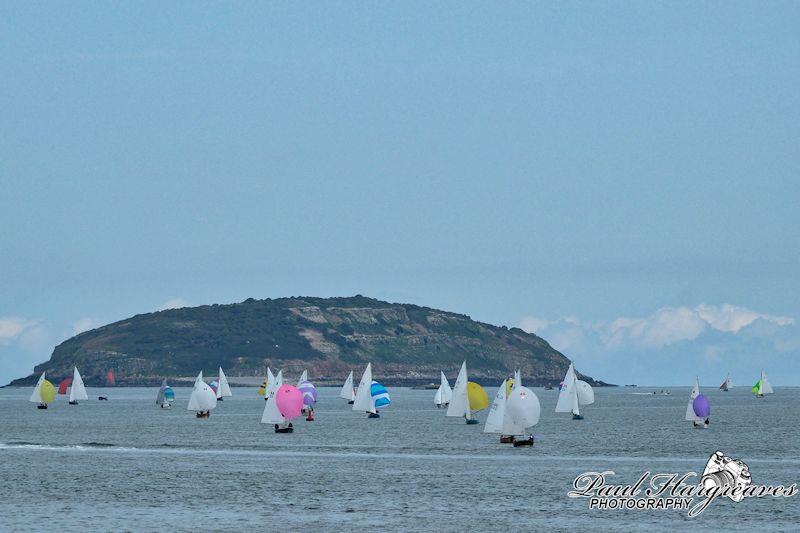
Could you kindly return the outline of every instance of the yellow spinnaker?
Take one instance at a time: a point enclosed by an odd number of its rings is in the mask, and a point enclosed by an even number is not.
[[[56,390],[53,384],[47,380],[44,380],[40,387],[40,396],[43,403],[48,404],[53,402],[55,398]]]
[[[265,379],[262,383],[257,392],[261,396],[265,396],[266,392],[267,383],[267,379]]]
[[[488,407],[489,401],[486,391],[479,385],[473,382],[467,382],[467,393],[471,412],[472,411],[479,411]]]
[[[509,396],[515,381],[512,377],[506,381],[506,397],[508,398]]]

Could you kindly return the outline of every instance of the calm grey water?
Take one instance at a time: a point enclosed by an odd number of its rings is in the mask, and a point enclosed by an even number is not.
[[[481,434],[481,426],[466,426],[462,420],[446,418],[432,403],[433,392],[391,388],[393,403],[378,420],[369,420],[336,397],[338,390],[321,388],[316,422],[295,421],[296,433],[278,436],[259,422],[264,403],[253,388],[235,388],[208,420],[198,420],[185,409],[190,389],[176,388],[177,405],[169,412],[154,405],[156,390],[139,388],[89,389],[90,400],[69,407],[62,396],[45,412],[27,401],[30,389],[0,389],[0,530],[230,530],[313,529],[342,531],[372,527],[387,530],[467,530],[615,529],[630,530],[659,528],[797,530],[800,525],[800,496],[779,499],[717,500],[700,517],[689,519],[683,510],[588,510],[588,500],[567,498],[574,477],[585,471],[615,470],[616,482],[633,483],[643,471],[670,472],[702,471],[710,453],[718,449],[749,464],[754,483],[786,485],[800,481],[800,388],[777,388],[773,396],[757,401],[744,386],[727,393],[704,388],[712,403],[712,424],[708,430],[694,430],[682,420],[690,389],[672,389],[672,396],[633,395],[650,389],[599,389],[582,422],[553,412],[558,392],[534,389],[542,404],[542,421],[533,429],[538,442],[531,450],[498,444],[498,436]],[[96,401],[98,394],[109,395],[109,402]]]

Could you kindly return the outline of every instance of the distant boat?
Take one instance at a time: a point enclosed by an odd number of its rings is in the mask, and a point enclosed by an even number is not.
[[[270,393],[269,400],[266,404],[262,416],[261,423],[268,424],[274,424],[275,433],[293,433],[293,425],[290,421],[298,417],[301,413],[303,402],[302,394],[297,388],[290,385],[281,385],[278,389]]]
[[[355,391],[353,385],[353,373],[351,370],[347,378],[340,391],[339,397],[343,399],[348,400],[348,404],[353,404],[356,396]]]
[[[728,374],[723,382],[720,386],[719,389],[724,391],[728,391],[733,387],[732,382],[730,376],[730,374]]]
[[[197,418],[208,418],[212,410],[216,407],[217,401],[216,395],[209,385],[203,381],[202,370],[196,378],[187,408],[188,410],[196,412]]]
[[[45,379],[46,372],[43,372],[38,381],[29,399],[30,402],[37,403],[37,409],[48,409],[48,404],[53,402],[55,398],[56,390],[53,384]]]
[[[547,385],[543,388],[546,390],[554,390],[554,387],[551,385]]]
[[[69,405],[77,405],[79,400],[88,400],[88,396],[81,376],[76,366],[74,368],[74,372],[69,397]]]
[[[303,411],[307,410],[310,414],[313,409],[313,405],[317,402],[317,389],[310,381],[306,380],[299,384],[298,389],[301,392],[303,401]],[[313,420],[313,414],[310,419]]]
[[[571,412],[574,419],[582,421],[583,417],[580,413],[580,405],[588,405],[594,403],[594,393],[592,388],[587,382],[577,379],[573,364],[571,363],[567,371],[561,387],[555,411],[557,413],[562,413]]]
[[[379,383],[373,380],[371,363],[368,363],[361,377],[353,404],[352,410],[366,412],[368,418],[380,418],[378,407],[388,406],[390,402],[388,391]]]
[[[112,387],[116,385],[115,376],[113,370],[109,370],[106,375],[106,387]]]
[[[434,404],[439,408],[443,406],[448,406],[452,398],[452,390],[446,377],[444,373],[440,371],[440,384],[435,394],[434,399]]]
[[[693,421],[693,426],[697,428],[707,428],[709,424],[708,417],[710,413],[710,405],[707,411],[703,408],[703,404],[708,405],[707,398],[700,393],[699,379],[696,377],[685,412],[685,421]]]
[[[168,386],[166,378],[164,379],[159,389],[156,401],[157,405],[164,409],[170,409],[172,404],[175,400],[175,396],[174,392],[172,388]]]
[[[473,413],[485,409],[489,406],[488,397],[484,389],[476,383],[469,382],[466,364],[464,360],[452,392],[452,397],[447,409],[446,416],[451,417],[464,417],[466,424],[479,424],[478,418],[474,418]]]
[[[216,395],[218,401],[222,401],[224,397],[232,397],[232,393],[226,376],[223,371],[222,367],[219,367],[218,381],[218,385],[215,391]]]
[[[765,395],[774,393],[773,389],[767,377],[766,373],[762,369],[759,381],[753,386],[752,391],[759,398],[763,398]]]

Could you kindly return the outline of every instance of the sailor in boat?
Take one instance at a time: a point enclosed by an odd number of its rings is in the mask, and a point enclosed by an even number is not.
[[[109,400],[107,396],[100,396],[99,395],[98,400],[105,401]]]
[[[43,403],[39,403],[37,406],[37,409],[46,409],[48,408],[47,404]]]
[[[274,429],[275,433],[292,433],[293,431],[293,425],[290,421],[287,427],[281,427],[277,424],[274,425]]]
[[[534,438],[533,434],[529,434],[528,438],[523,438],[517,439],[512,437],[512,440],[514,447],[527,446],[532,446],[534,443]]]

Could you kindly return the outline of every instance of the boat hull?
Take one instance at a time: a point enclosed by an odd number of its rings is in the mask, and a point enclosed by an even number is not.
[[[514,439],[513,444],[514,447],[531,446],[534,444],[534,439],[532,436],[526,439]]]
[[[76,401],[71,401],[70,400],[69,405],[78,405],[78,402]]]
[[[205,412],[207,413],[196,413],[196,418],[209,418],[210,416],[210,412]]]
[[[512,443],[515,441],[514,440],[513,436],[508,436],[504,435],[500,437],[500,443]]]
[[[274,429],[275,433],[293,433],[293,429],[295,429],[293,427],[279,428],[281,427]]]
[[[573,414],[573,420],[582,420],[585,418],[581,415],[579,415]]]
[[[37,405],[37,409],[48,409],[48,406],[45,404],[40,404],[42,405]]]
[[[479,424],[479,420],[477,419],[467,419],[466,422],[467,425],[474,425]]]
[[[380,414],[376,413],[368,413],[368,414],[367,418],[374,419],[380,418]]]

